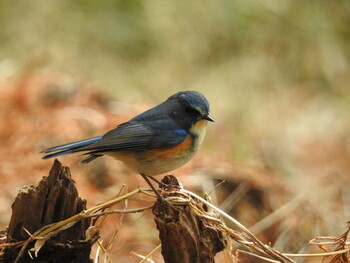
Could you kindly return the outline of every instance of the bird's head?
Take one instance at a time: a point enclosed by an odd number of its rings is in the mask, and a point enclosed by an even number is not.
[[[212,122],[214,121],[209,114],[210,108],[208,100],[200,93],[196,91],[181,91],[169,97],[167,101],[172,103],[172,108],[170,114],[174,121],[175,121],[188,129],[192,126],[199,121],[203,120]]]

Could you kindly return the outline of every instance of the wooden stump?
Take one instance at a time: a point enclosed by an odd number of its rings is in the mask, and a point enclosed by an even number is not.
[[[198,215],[189,205],[177,205],[171,204],[166,201],[158,201],[154,208],[155,220],[161,241],[162,245],[162,254],[166,263],[212,263],[216,254],[221,251],[226,247],[226,235],[218,228],[203,217]],[[166,189],[161,187],[167,193],[162,193],[163,196],[178,196],[185,197],[178,190],[180,186],[176,178],[170,175],[163,178],[162,182],[166,185]],[[200,204],[195,204],[200,207],[207,209]]]
[[[33,233],[44,226],[66,219],[86,209],[86,201],[79,197],[74,181],[72,180],[69,168],[61,165],[56,159],[47,178],[44,176],[37,187],[27,186],[22,188],[16,198],[12,206],[12,215],[8,230],[7,239],[7,243],[11,243],[28,239],[30,235],[23,229],[26,229],[29,233]],[[78,222],[71,227],[60,232],[46,241],[44,245],[40,250],[37,256],[31,259],[26,251],[17,262],[90,262],[90,255],[91,247],[98,237],[98,233],[92,240],[85,240],[85,233],[89,225],[89,220],[84,219]],[[14,262],[21,248],[10,247],[5,250],[3,262]],[[33,247],[32,243],[27,249]]]

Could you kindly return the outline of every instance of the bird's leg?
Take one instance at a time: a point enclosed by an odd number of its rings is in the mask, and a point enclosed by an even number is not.
[[[159,200],[164,200],[164,199],[155,188],[150,181],[148,177],[147,175],[146,177],[146,175],[142,173],[140,174],[147,183],[152,189],[157,196]],[[152,177],[149,178],[152,178],[157,181],[159,180],[157,180]]]
[[[155,182],[160,186],[165,187],[168,185],[160,181],[152,176],[147,176],[146,174],[147,177]]]
[[[160,187],[164,189],[176,188],[178,189],[182,188],[182,186],[176,178],[175,181],[170,178],[175,176],[173,175],[165,175],[167,176],[163,178],[162,181],[157,180],[157,179],[152,176],[148,176],[146,175],[148,178],[159,184],[159,188]]]

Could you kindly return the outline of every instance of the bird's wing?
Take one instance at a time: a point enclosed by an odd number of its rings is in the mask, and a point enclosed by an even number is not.
[[[86,151],[90,154],[96,154],[105,152],[124,151],[142,151],[157,148],[164,148],[174,146],[182,142],[186,138],[187,134],[185,130],[177,128],[175,124],[160,120],[149,122],[127,122],[118,126],[114,129],[106,133],[99,141],[81,148],[77,151]]]

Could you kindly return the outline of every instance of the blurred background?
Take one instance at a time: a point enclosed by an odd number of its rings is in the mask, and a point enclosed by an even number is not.
[[[203,147],[191,163],[175,172],[186,188],[201,194],[213,190],[216,184],[226,179],[212,194],[213,202],[234,216],[266,242],[270,242],[282,252],[304,253],[318,250],[307,243],[316,236],[339,235],[346,230],[346,223],[350,218],[350,194],[348,188],[350,180],[350,124],[349,120],[350,100],[350,1],[303,1],[281,0],[253,1],[103,1],[4,1],[0,2],[0,140],[0,180],[2,187],[0,195],[0,223],[5,229],[10,217],[10,207],[19,189],[26,184],[37,184],[41,177],[47,175],[52,162],[41,160],[39,151],[47,147],[100,134],[146,109],[159,103],[178,90],[196,90],[202,92],[211,103],[211,114],[216,122],[209,124]],[[131,189],[144,184],[140,178],[115,161],[105,158],[84,166],[79,165],[80,156],[60,158],[64,165],[69,165],[81,196],[87,199],[89,206],[111,198],[124,182]],[[110,259],[122,259],[126,262],[138,262],[139,258],[129,251],[147,255],[159,242],[151,212],[139,217],[132,215],[125,218],[110,255]],[[321,262],[319,258],[314,261],[300,258],[299,262]],[[153,258],[157,262],[162,262],[158,252]],[[108,231],[101,236],[108,243]]]

